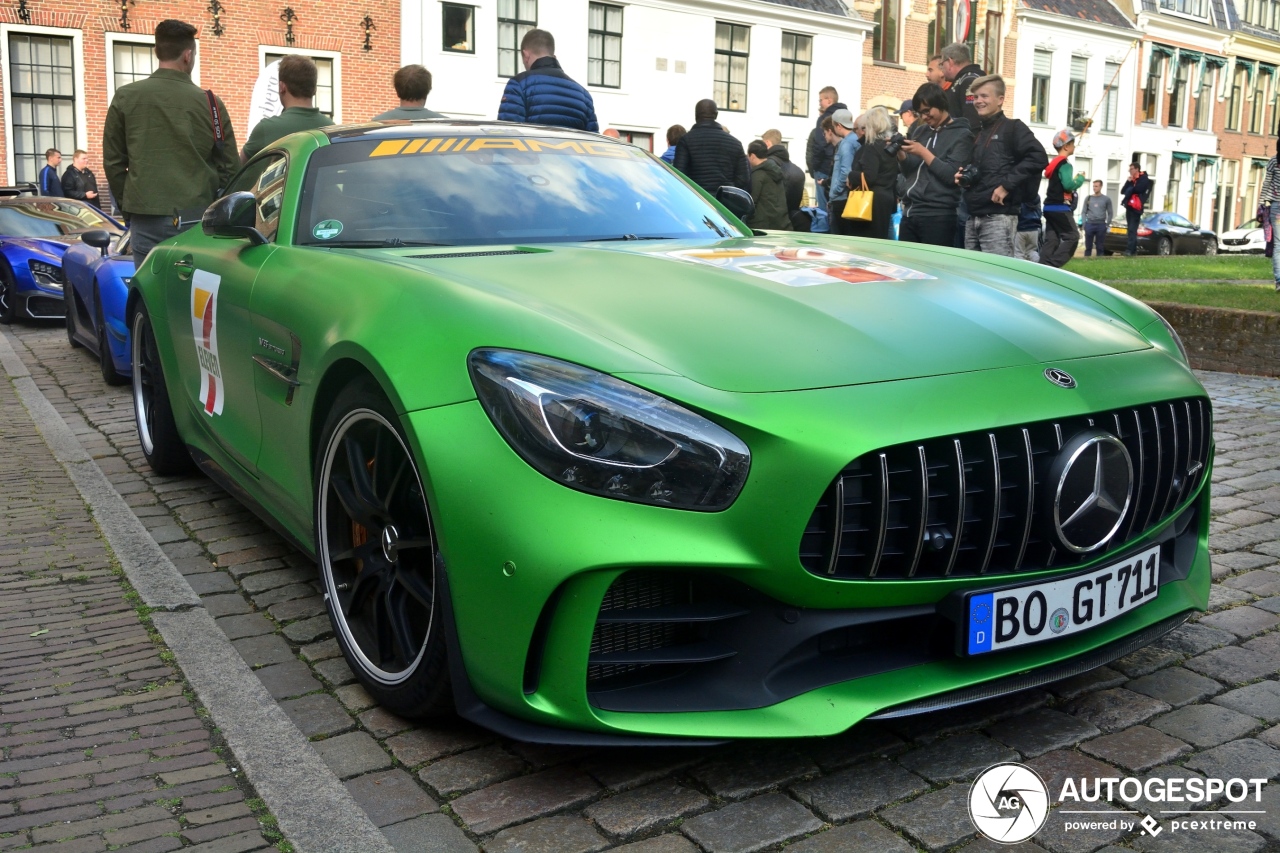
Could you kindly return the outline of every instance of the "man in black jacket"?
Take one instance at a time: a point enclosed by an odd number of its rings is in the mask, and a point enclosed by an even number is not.
[[[712,99],[704,99],[695,104],[695,123],[677,143],[673,166],[713,196],[721,186],[734,186],[749,192],[751,187],[750,168],[741,142],[724,130],[715,120],[718,115],[718,108]]]
[[[1121,193],[1121,205],[1126,212],[1127,237],[1126,256],[1135,256],[1137,249],[1137,232],[1148,195],[1153,184],[1138,162],[1133,162],[1129,168],[1129,180],[1123,185]]]
[[[806,151],[806,168],[815,181],[815,203],[818,208],[825,210],[829,197],[829,183],[834,165],[834,146],[827,142],[822,126],[823,119],[832,116],[835,111],[848,108],[839,100],[836,88],[828,86],[819,91],[819,104],[821,111],[809,136]]]
[[[78,149],[74,152],[72,164],[63,174],[61,178],[61,183],[64,195],[69,198],[78,199],[96,207],[100,206],[95,174],[88,168],[88,155],[86,151]]]
[[[804,171],[791,162],[788,149],[783,145],[780,130],[770,129],[761,134],[761,139],[767,146],[767,157],[775,161],[780,168],[783,176],[788,214],[790,215],[799,210],[803,198],[805,181]]]
[[[1014,240],[1020,207],[1029,179],[1048,165],[1046,150],[1023,122],[1002,113],[1006,85],[998,74],[975,79],[970,87],[974,107],[979,117],[980,126],[974,143],[972,162],[978,173],[964,194],[970,217],[966,225],[966,248],[1010,257],[1014,256]],[[955,181],[960,185],[962,177],[958,170]]]
[[[974,82],[986,74],[977,64],[972,63],[969,47],[961,41],[949,45],[941,51],[943,72],[946,79],[952,83],[947,93],[951,100],[951,115],[955,117],[965,117],[975,134],[979,125],[979,116],[975,108],[971,90]]]
[[[921,117],[912,127],[908,139],[903,143],[897,156],[900,163],[899,194],[904,205],[899,240],[951,247],[955,244],[957,208],[962,194],[954,179],[957,170],[971,161],[973,137],[966,119],[952,117],[949,112],[950,103],[943,89],[936,84],[926,83],[917,90],[912,102],[913,111]]]

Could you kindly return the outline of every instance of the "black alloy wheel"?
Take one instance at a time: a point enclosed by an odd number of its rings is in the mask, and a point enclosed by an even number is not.
[[[437,716],[453,709],[444,632],[437,591],[441,569],[432,522],[419,473],[398,425],[398,419],[384,396],[360,384],[352,384],[339,395],[326,423],[317,460],[316,530],[317,550],[327,605],[337,639],[352,670],[374,698],[393,713],[413,717]]]
[[[1204,242],[1204,254],[1207,256],[1216,256],[1218,253],[1218,248],[1217,241],[1213,239],[1206,239]]]
[[[11,324],[16,317],[16,303],[17,299],[14,276],[7,263],[0,262],[0,324]]]
[[[1160,237],[1157,242],[1156,249],[1156,254],[1160,256],[1168,256],[1173,254],[1173,245],[1171,240],[1167,237]]]
[[[65,320],[66,332],[69,344],[73,348],[78,348],[82,346],[75,334],[75,322],[74,318],[75,310],[75,291],[68,283],[66,286],[64,299],[65,305]]]
[[[135,422],[141,448],[150,467],[158,474],[166,476],[187,473],[192,467],[192,461],[177,429],[165,381],[156,339],[146,306],[140,299],[132,311],[131,340],[132,393],[135,411]]]

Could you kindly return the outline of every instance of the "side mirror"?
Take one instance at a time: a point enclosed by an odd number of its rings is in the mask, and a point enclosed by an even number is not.
[[[737,187],[729,186],[722,186],[715,192],[715,198],[734,215],[743,221],[754,212],[755,206],[752,196],[747,192]]]
[[[81,236],[81,240],[86,244],[99,249],[102,256],[106,258],[112,239],[111,235],[105,230],[96,229],[84,232]]]
[[[268,242],[266,238],[256,227],[256,200],[252,192],[241,191],[220,198],[207,208],[202,218],[202,230],[206,235],[225,238],[247,238],[252,245],[262,245]]]

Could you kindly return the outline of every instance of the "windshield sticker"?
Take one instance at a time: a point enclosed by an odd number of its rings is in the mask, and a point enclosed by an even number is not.
[[[525,153],[570,154],[615,158],[628,158],[644,153],[632,146],[614,143],[577,140],[543,139],[450,137],[386,140],[378,144],[369,154],[369,158],[418,154],[452,154],[488,151],[513,151]]]
[[[761,277],[789,287],[807,287],[841,281],[849,283],[884,282],[935,279],[932,275],[881,261],[837,251],[809,247],[799,248],[773,248],[748,246],[743,248],[686,250],[669,253],[670,257],[714,266]]]
[[[220,281],[220,276],[196,269],[192,278],[191,302],[192,326],[201,379],[199,397],[205,413],[210,416],[222,414],[225,400],[225,390],[223,386],[218,351],[217,328],[217,303]]]
[[[339,235],[343,229],[343,225],[340,221],[334,220],[324,220],[314,226],[312,232],[315,238],[321,240],[329,240]]]

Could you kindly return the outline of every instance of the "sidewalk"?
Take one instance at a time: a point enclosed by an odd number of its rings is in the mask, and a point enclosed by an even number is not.
[[[218,737],[171,664],[174,658],[150,633],[138,599],[121,576],[79,492],[38,432],[7,377],[0,379],[0,433],[6,440],[0,457],[0,661],[0,851],[34,844],[38,850],[93,851],[119,847],[135,852],[182,849],[229,853],[267,848],[279,838],[268,815],[261,824],[246,796],[247,785],[219,755]]]

